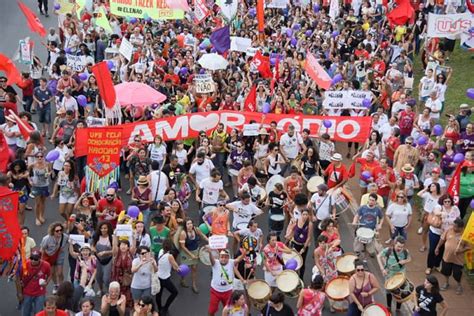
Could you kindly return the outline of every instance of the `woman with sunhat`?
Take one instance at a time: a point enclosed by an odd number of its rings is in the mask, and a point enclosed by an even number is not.
[[[150,214],[150,206],[152,202],[152,192],[149,186],[149,181],[145,175],[140,175],[136,182],[136,186],[133,188],[131,197],[132,201],[136,203],[139,209],[141,214],[143,214],[143,220],[146,226],[150,225],[149,224]]]

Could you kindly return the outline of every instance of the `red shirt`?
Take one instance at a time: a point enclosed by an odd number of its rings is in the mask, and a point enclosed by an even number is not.
[[[23,295],[37,297],[41,296],[46,295],[47,291],[45,286],[39,286],[39,279],[47,280],[51,274],[51,268],[49,263],[41,259],[39,266],[34,266],[31,264],[31,260],[27,260],[27,274],[22,276],[23,288]]]
[[[382,167],[378,167],[373,171],[374,182],[377,184],[378,188],[377,194],[381,196],[389,196],[390,190],[389,182],[393,183],[397,180],[396,179],[392,168],[388,167],[385,169],[380,168]],[[387,174],[388,176],[388,182],[387,179]]]
[[[66,312],[62,310],[58,309],[57,309],[55,313],[56,316],[67,316],[70,315]],[[45,310],[41,311],[34,316],[47,316],[46,312],[44,311]]]
[[[413,111],[409,113],[404,110],[400,113],[399,128],[400,126],[400,135],[402,135],[406,136],[410,135],[413,129],[414,122],[415,118],[415,112],[413,112]]]
[[[348,174],[347,170],[344,165],[340,164],[342,165],[339,167],[335,167],[334,163],[330,163],[324,173],[328,176],[328,180],[327,184],[329,188],[332,188],[343,181],[348,179]]]
[[[98,201],[98,212],[103,213],[105,210],[105,215],[99,217],[100,221],[109,221],[114,228],[116,227],[117,221],[118,216],[120,212],[124,210],[124,207],[122,201],[116,198],[114,200],[111,204],[105,199],[107,198],[103,198]],[[115,219],[111,219],[111,217],[115,213],[117,216]]]
[[[373,69],[375,70],[374,77],[375,77],[379,78],[384,76],[386,68],[385,62],[382,60],[378,60],[373,63]]]
[[[23,96],[33,96],[33,88],[34,90],[33,80],[31,79],[22,79],[22,81],[21,82],[17,84],[22,90],[23,94]]]
[[[14,112],[14,113],[18,115],[17,106],[16,102],[4,102],[3,105],[5,110],[9,109],[10,110]],[[5,111],[6,113],[8,112],[6,111]]]
[[[373,160],[369,162],[367,159],[363,158],[357,158],[356,161],[357,163],[361,164],[360,177],[360,179],[364,181],[364,182],[368,182],[363,178],[362,173],[365,171],[369,171],[373,178],[374,173],[373,172],[379,165],[378,161],[374,160]]]
[[[393,161],[394,157],[394,153],[396,149],[400,146],[400,140],[399,138],[392,135],[387,140],[386,155],[389,159]],[[390,149],[388,145],[390,145],[393,149],[394,150]]]

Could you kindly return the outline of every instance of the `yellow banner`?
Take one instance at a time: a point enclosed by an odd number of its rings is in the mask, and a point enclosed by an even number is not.
[[[462,237],[463,240],[472,244],[474,244],[474,217],[472,212],[467,223],[467,224],[464,230]]]
[[[177,9],[170,9],[167,5],[165,0],[110,0],[110,9],[112,14],[119,16],[140,18],[144,18],[149,17],[156,20],[184,19],[184,11]]]

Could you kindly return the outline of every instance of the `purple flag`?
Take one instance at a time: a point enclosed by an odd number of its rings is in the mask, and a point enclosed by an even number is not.
[[[220,28],[215,30],[211,35],[210,40],[212,44],[216,50],[219,54],[222,54],[229,50],[231,45],[230,34],[230,30],[229,26],[224,26]]]

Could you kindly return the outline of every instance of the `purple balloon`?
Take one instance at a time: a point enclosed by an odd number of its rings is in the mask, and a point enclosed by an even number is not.
[[[288,260],[285,264],[285,269],[292,270],[296,270],[296,269],[298,265],[298,263],[296,259],[292,258]]]
[[[323,120],[323,123],[324,127],[329,128],[332,126],[332,122],[329,120],[325,120],[327,119]]]
[[[334,85],[338,83],[343,80],[343,78],[341,74],[336,74],[332,79],[332,84]]]
[[[249,14],[253,19],[256,15],[256,8],[251,8],[249,11]]]
[[[199,74],[205,74],[206,72],[206,71],[203,67],[201,70],[200,68]]]
[[[314,13],[318,13],[320,10],[320,6],[318,4],[314,4],[313,7],[313,9]]]
[[[88,79],[88,75],[85,73],[80,73],[79,75],[79,79],[82,81],[86,81]]]
[[[470,99],[474,99],[474,88],[470,88],[466,90],[466,96],[470,98]]]
[[[294,24],[292,28],[297,31],[301,29],[301,25],[299,23],[295,23],[297,24]]]
[[[211,50],[212,53],[216,53],[217,51],[215,47],[214,46]]]
[[[406,101],[407,103],[407,105],[411,106],[415,106],[416,104],[416,100],[413,98],[411,98]]]
[[[187,74],[188,72],[188,68],[186,67],[182,67],[179,72],[181,74]]]
[[[116,190],[120,187],[119,186],[117,182],[113,182],[109,184],[108,188],[111,188]]]
[[[436,136],[441,136],[443,133],[443,127],[440,125],[438,124],[433,127],[433,134]]]
[[[463,162],[465,158],[463,154],[462,153],[459,153],[455,154],[455,155],[453,159],[453,162],[457,163],[461,163]]]
[[[209,225],[212,225],[212,217],[207,217],[207,221]]]
[[[191,271],[188,265],[184,264],[181,264],[179,267],[178,271],[178,275],[180,275],[182,277],[186,277]]]
[[[339,31],[336,30],[332,32],[332,37],[334,38],[338,36],[339,35]]]
[[[80,95],[77,97],[77,101],[80,106],[85,107],[87,104],[87,99],[84,95]]]
[[[290,44],[294,47],[296,47],[297,43],[297,39],[293,37],[290,42]]]
[[[270,58],[270,62],[271,66],[274,66],[276,63],[276,58]]]
[[[137,18],[133,17],[130,19],[130,23],[133,24],[135,24],[137,22]]]
[[[138,218],[140,212],[139,208],[135,205],[132,205],[128,207],[127,214],[129,216],[132,218]]]
[[[472,199],[470,203],[470,207],[473,208],[474,208],[474,199]]]
[[[55,4],[54,6],[54,10],[58,10],[62,7],[58,4]]]
[[[287,37],[291,37],[293,34],[293,30],[290,28],[289,27],[286,31],[286,33]]]
[[[306,37],[310,37],[312,35],[312,31],[311,30],[307,30],[305,33]]]
[[[269,103],[267,102],[265,102],[262,108],[263,113],[266,114],[270,112],[271,111],[271,107]]]
[[[367,108],[370,108],[371,106],[371,100],[367,98],[364,98],[362,101],[362,105]]]
[[[45,160],[49,162],[53,162],[57,160],[59,158],[60,154],[61,153],[57,150],[52,150],[46,155]]]
[[[424,136],[420,136],[417,140],[417,144],[422,146],[427,144],[428,142],[428,138]]]
[[[107,66],[109,70],[112,70],[115,66],[115,65],[113,61],[109,60],[108,62],[107,60]]]
[[[370,171],[366,170],[364,171],[363,171],[361,175],[363,179],[368,180],[372,175]]]

